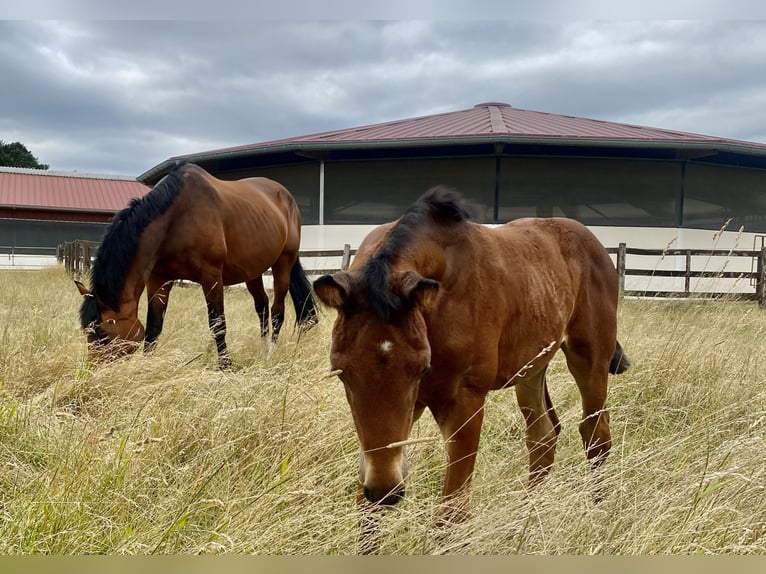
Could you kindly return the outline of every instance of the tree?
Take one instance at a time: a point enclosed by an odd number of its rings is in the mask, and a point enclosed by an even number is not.
[[[0,139],[0,166],[41,169],[46,170],[49,168],[49,164],[41,164],[35,156],[20,142],[6,143]]]

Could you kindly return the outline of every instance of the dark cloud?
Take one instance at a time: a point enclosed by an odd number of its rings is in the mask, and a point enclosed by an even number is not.
[[[766,21],[616,21],[364,20],[283,21],[244,18],[240,20],[48,21],[0,21],[0,140],[24,142],[40,160],[55,169],[73,169],[137,175],[173,155],[466,108],[483,101],[505,101],[521,108],[661,127],[766,142],[766,80],[761,69],[766,57]]]

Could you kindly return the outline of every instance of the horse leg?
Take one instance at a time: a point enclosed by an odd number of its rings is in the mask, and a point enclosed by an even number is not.
[[[208,313],[209,327],[216,344],[219,363],[220,370],[228,370],[231,366],[231,361],[229,357],[225,341],[226,329],[226,322],[224,312],[224,292],[222,279],[220,273],[215,277],[201,282],[207,305]]]
[[[291,258],[283,254],[272,266],[274,299],[271,309],[272,335],[272,342],[276,343],[284,321],[285,299],[289,290],[290,276],[291,271],[294,260],[294,256]]]
[[[147,296],[148,300],[144,350],[147,352],[153,351],[156,346],[156,341],[162,330],[170,292],[174,284],[172,280],[169,281],[162,277],[151,275],[147,283]]]
[[[263,285],[262,275],[247,282],[246,285],[254,301],[255,309],[260,321],[261,333],[261,337],[266,337],[269,332],[269,312],[268,305],[269,301]]]
[[[613,353],[601,350],[592,342],[573,340],[570,336],[563,347],[569,370],[573,374],[581,395],[583,410],[583,419],[580,424],[579,428],[587,458],[593,470],[597,469],[608,456],[611,445],[611,437],[609,427],[609,414],[605,408],[607,394],[608,368]]]
[[[533,486],[539,483],[549,472],[554,461],[557,436],[560,430],[559,422],[551,403],[546,384],[547,365],[541,373],[533,377],[523,378],[515,386],[516,398],[526,423],[526,444],[529,455],[529,485]]]
[[[446,404],[429,405],[439,426],[442,436],[447,443],[447,452],[448,464],[443,485],[442,507],[437,525],[441,526],[461,521],[469,516],[468,503],[470,483],[474,468],[484,413],[484,405],[486,394],[466,389],[462,389],[457,392],[455,397]]]

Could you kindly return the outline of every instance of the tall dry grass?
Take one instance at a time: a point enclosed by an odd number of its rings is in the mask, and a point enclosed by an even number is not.
[[[198,288],[174,289],[157,352],[91,370],[84,360],[85,343],[78,327],[79,296],[69,277],[61,270],[0,272],[0,554],[165,553],[349,554],[357,552],[356,481],[357,443],[340,383],[326,378],[332,313],[323,313],[321,326],[301,336],[288,327],[270,356],[262,350],[252,303],[244,289],[228,289],[226,300],[230,348],[236,371],[219,373]],[[522,420],[512,390],[493,394],[488,404],[472,492],[473,519],[446,532],[433,528],[445,461],[439,442],[411,445],[407,500],[385,515],[382,552],[394,554],[430,553],[529,554],[763,553],[766,549],[766,387],[762,354],[766,314],[752,303],[686,301],[677,303],[630,300],[620,306],[620,340],[635,365],[626,374],[612,378],[609,399],[615,448],[602,473],[607,497],[598,505],[591,500],[591,481],[576,428],[580,415],[579,396],[560,356],[555,359],[548,379],[563,426],[554,471],[542,487],[528,493]],[[415,437],[437,437],[438,431],[426,413],[415,429]]]

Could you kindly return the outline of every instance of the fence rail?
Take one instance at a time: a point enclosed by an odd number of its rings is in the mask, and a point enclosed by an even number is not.
[[[759,250],[661,249],[628,248],[625,243],[620,243],[617,248],[606,248],[610,254],[616,254],[616,265],[620,281],[620,295],[652,297],[703,298],[735,297],[741,300],[756,300],[760,306],[766,306],[766,247]],[[735,258],[750,258],[750,271],[724,271],[693,270],[692,265],[692,256]],[[675,278],[684,278],[684,290],[625,290],[625,278],[629,276],[641,276]],[[754,288],[753,292],[707,291],[692,290],[691,285],[692,278],[738,279],[747,279],[750,286]],[[655,258],[676,257],[684,257],[684,269],[669,270],[663,269],[628,268],[626,264],[628,255],[646,256]]]
[[[686,298],[709,298],[732,297],[742,300],[755,300],[761,306],[766,306],[766,247],[759,250],[661,249],[628,248],[625,243],[621,243],[616,247],[607,248],[607,252],[616,256],[616,267],[618,272],[621,296],[632,296]],[[97,242],[85,241],[75,241],[59,245],[56,255],[70,274],[79,275],[89,271],[98,246]],[[352,257],[356,252],[347,243],[343,249],[325,250],[303,250],[298,253],[303,260],[341,257],[340,267],[314,267],[304,262],[305,271],[310,275],[318,275],[348,269]],[[734,258],[750,258],[750,271],[714,271],[693,269],[692,260],[694,256]],[[684,278],[684,286],[683,290],[625,290],[625,277],[643,277]],[[753,292],[709,291],[700,291],[692,288],[691,283],[692,278],[747,280]],[[628,268],[626,263],[628,255],[658,259],[684,257],[684,269],[651,269],[636,267]]]
[[[57,260],[64,264],[66,271],[73,275],[81,275],[89,272],[98,248],[98,242],[79,240],[58,245],[56,252]],[[299,251],[299,258],[318,258],[341,257],[340,267],[309,267],[304,270],[311,275],[325,274],[348,269],[351,257],[357,252],[346,243],[342,249],[328,250],[309,250]],[[270,275],[272,270],[268,270],[265,275]]]

